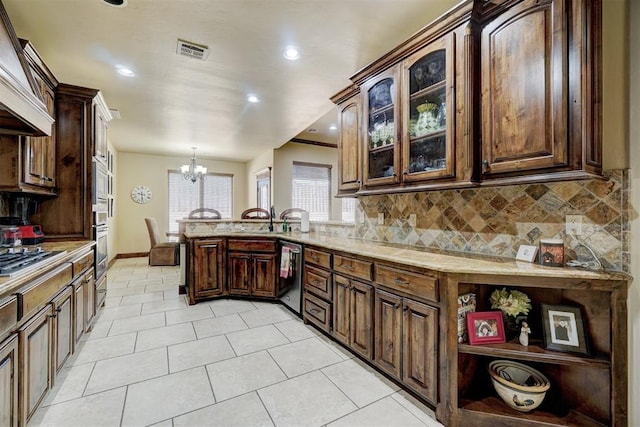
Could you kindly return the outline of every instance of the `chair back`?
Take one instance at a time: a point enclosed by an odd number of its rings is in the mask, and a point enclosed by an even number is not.
[[[217,210],[210,208],[200,208],[192,210],[190,213],[189,211],[188,219],[196,219],[200,218],[205,219],[203,218],[210,219],[221,219],[221,214]]]
[[[159,238],[160,234],[159,234],[157,222],[155,218],[145,218],[146,225],[148,230],[150,240],[151,248],[155,247],[160,242]]]
[[[261,208],[251,208],[244,211],[243,211],[241,215],[241,219],[249,219],[253,218],[258,219],[270,219],[270,214],[268,210]]]
[[[285,209],[280,215],[280,219],[285,219],[285,218],[289,219],[294,218],[301,218],[301,213],[306,211],[305,209],[299,208],[288,208],[290,209]]]

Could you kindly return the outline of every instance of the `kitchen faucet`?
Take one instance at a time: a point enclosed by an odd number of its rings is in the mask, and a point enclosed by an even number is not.
[[[273,219],[275,215],[275,209],[273,205],[272,205],[270,209],[270,218],[269,231],[272,232],[274,231]]]

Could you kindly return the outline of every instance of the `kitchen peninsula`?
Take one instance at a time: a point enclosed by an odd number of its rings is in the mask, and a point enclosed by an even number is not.
[[[446,425],[494,425],[497,419],[504,419],[510,425],[626,425],[627,362],[626,305],[629,278],[626,274],[548,267],[501,258],[447,253],[393,244],[387,244],[315,233],[270,233],[258,230],[241,231],[238,227],[220,227],[218,231],[205,231],[194,224],[184,233],[189,251],[188,293],[197,294],[203,279],[222,278],[216,285],[216,292],[205,297],[230,295],[222,273],[227,269],[227,241],[246,240],[275,244],[281,238],[304,245],[304,277],[303,320],[314,325],[363,359],[436,408],[437,418]],[[460,294],[474,293],[477,297],[477,311],[490,311],[489,296],[494,290],[504,287],[520,289],[531,297],[534,307],[529,318],[535,332],[528,347],[521,346],[516,340],[501,344],[475,346],[457,342],[457,301]],[[552,387],[544,404],[530,413],[520,413],[509,408],[495,395],[485,366],[495,358],[508,358],[533,364],[550,378]],[[564,304],[582,307],[593,351],[587,356],[547,350],[542,343],[540,304]],[[212,256],[194,257],[197,246],[212,248],[216,248]]]

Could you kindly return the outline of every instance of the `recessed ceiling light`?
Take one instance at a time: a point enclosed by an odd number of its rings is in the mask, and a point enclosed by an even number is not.
[[[125,7],[127,4],[127,0],[104,0],[102,1],[108,5],[115,7]]]
[[[287,47],[284,53],[284,57],[289,60],[295,60],[300,58],[300,53],[298,49],[294,47]]]
[[[260,101],[258,97],[254,95],[249,95],[247,98],[248,101],[252,103],[258,103]]]
[[[134,77],[135,75],[134,70],[133,72],[130,68],[120,65],[116,65],[117,72],[121,75],[125,77]]]
[[[334,124],[333,124],[329,126],[329,130],[333,131],[336,130],[337,130],[337,126]]]

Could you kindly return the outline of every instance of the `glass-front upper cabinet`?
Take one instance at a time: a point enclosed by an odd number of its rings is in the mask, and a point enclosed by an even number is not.
[[[455,158],[453,148],[454,129],[452,88],[454,80],[453,51],[453,37],[447,36],[423,48],[403,62],[403,100],[403,137],[404,141],[402,169],[403,181],[417,181],[454,176]]]
[[[368,81],[362,86],[364,119],[363,124],[363,132],[365,143],[364,168],[363,167],[364,186],[391,184],[399,182],[399,171],[400,165],[399,152],[399,118],[397,101],[399,97],[399,67],[394,67]]]

